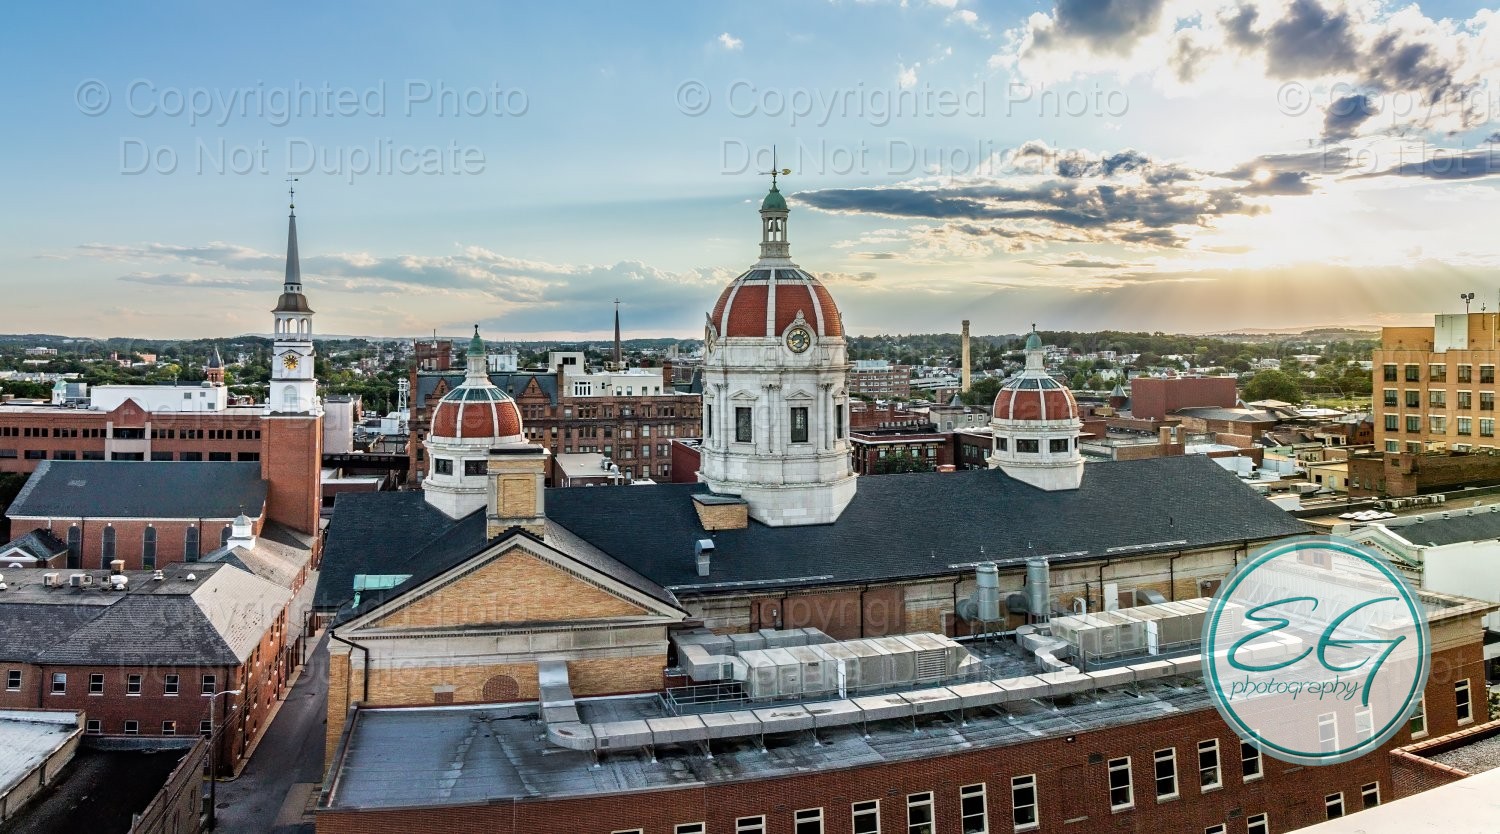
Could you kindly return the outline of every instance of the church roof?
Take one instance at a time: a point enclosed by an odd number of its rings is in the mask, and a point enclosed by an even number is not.
[[[267,483],[262,479],[260,462],[47,461],[42,461],[7,511],[11,517],[56,518],[229,519],[248,509],[258,515],[266,503]]]
[[[546,372],[518,372],[492,372],[488,375],[491,382],[513,398],[519,398],[532,380],[536,381],[541,391],[549,398],[550,404],[555,406],[558,402],[557,375]],[[438,373],[418,373],[415,396],[418,403],[425,403],[436,389],[440,381],[445,381],[449,390],[461,385],[465,377],[462,370]]]
[[[774,183],[764,199],[761,208],[762,211],[787,211],[788,207],[784,197]]]
[[[1035,554],[1062,561],[1197,548],[1305,533],[1307,528],[1240,482],[1238,478],[1204,456],[1180,456],[1145,460],[1090,463],[1080,489],[1050,492],[1032,487],[995,469],[860,478],[857,494],[835,523],[809,527],[768,527],[752,521],[746,529],[713,532],[716,547],[710,577],[697,577],[692,542],[706,536],[687,496],[707,489],[701,485],[657,485],[648,490],[619,487],[549,490],[546,504],[549,517],[636,570],[679,593],[733,587],[816,585],[942,575],[979,561],[1018,563]],[[627,516],[653,519],[650,525],[620,524]]]
[[[46,562],[67,552],[67,545],[45,528],[37,528],[5,544],[0,546],[0,554],[18,550],[41,562]]]

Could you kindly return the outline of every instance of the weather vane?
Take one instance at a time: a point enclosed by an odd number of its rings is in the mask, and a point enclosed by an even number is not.
[[[772,189],[776,188],[778,175],[784,176],[792,173],[791,169],[787,168],[778,169],[777,164],[776,148],[773,144],[773,164],[771,170],[766,172],[758,172],[763,175],[768,174],[772,177]]]
[[[285,180],[288,184],[289,196],[289,208],[295,209],[294,199],[295,191],[293,184],[300,180],[298,179],[300,178],[288,176]]]

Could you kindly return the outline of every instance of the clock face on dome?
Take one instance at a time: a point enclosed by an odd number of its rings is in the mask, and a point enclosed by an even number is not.
[[[299,364],[299,359],[295,353],[285,353],[282,362],[285,368],[289,370],[295,370]]]
[[[791,329],[786,336],[786,343],[788,347],[792,352],[800,354],[808,350],[812,343],[812,338],[811,333],[804,327],[798,326]]]

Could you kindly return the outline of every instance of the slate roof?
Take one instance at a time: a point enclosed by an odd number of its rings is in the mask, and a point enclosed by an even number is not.
[[[1036,489],[993,469],[861,477],[856,496],[835,523],[810,527],[768,527],[753,521],[746,529],[704,533],[688,496],[707,489],[702,484],[664,484],[645,489],[624,486],[550,490],[546,496],[548,517],[631,568],[677,593],[845,583],[950,574],[978,561],[1023,562],[1030,554],[1065,561],[1172,551],[1308,533],[1307,527],[1269,502],[1209,458],[1195,455],[1088,464],[1079,490],[1051,492]],[[693,542],[706,536],[715,540],[710,577],[696,575]]]
[[[700,484],[551,489],[547,492],[548,544],[674,606],[682,593],[732,591],[945,575],[980,561],[1019,562],[1034,554],[1060,561],[1172,551],[1307,533],[1309,528],[1264,499],[1210,459],[1197,455],[1089,464],[1080,490],[1048,493],[991,470],[862,477],[856,497],[835,524],[775,529],[752,521],[747,529],[706,533],[700,525],[690,495],[708,491]],[[354,574],[412,574],[401,586],[362,597],[360,612],[401,593],[484,549],[482,512],[454,521],[427,506],[420,492],[341,494],[328,533],[318,591],[319,609],[337,608],[351,598]],[[716,542],[710,577],[697,577],[693,544],[704,537]]]
[[[290,588],[302,571],[311,561],[311,545],[299,534],[277,523],[272,522],[265,524],[251,547],[225,545],[202,558],[203,562],[226,562],[282,587]]]
[[[1418,546],[1441,546],[1464,542],[1500,539],[1500,512],[1479,512],[1472,515],[1453,515],[1447,519],[1427,517],[1422,523],[1414,523],[1387,527],[1395,534]]]
[[[492,384],[503,390],[514,399],[519,399],[531,380],[535,379],[541,391],[548,396],[550,404],[554,406],[558,404],[557,374],[541,371],[517,371],[515,372],[490,372],[489,377]],[[434,373],[418,373],[414,402],[424,405],[437,387],[439,380],[446,380],[448,390],[458,387],[464,380],[464,371],[460,369],[452,372]]]
[[[267,488],[258,462],[149,462],[127,461],[42,461],[7,511],[11,517],[56,518],[60,517],[181,519],[186,518],[233,518],[243,511],[251,515],[259,515],[266,501]]]
[[[166,565],[166,580],[152,581],[150,571],[127,571],[132,586],[125,593],[100,589],[43,588],[40,570],[5,577],[11,586],[0,600],[0,660],[59,665],[234,665],[245,661],[291,598],[290,592],[237,568],[201,563]]]
[[[28,533],[0,546],[0,553],[8,552],[13,548],[18,548],[38,560],[45,562],[67,552],[67,545],[45,528],[36,528]]]

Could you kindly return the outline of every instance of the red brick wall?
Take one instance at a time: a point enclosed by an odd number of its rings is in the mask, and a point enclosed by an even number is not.
[[[318,531],[321,503],[322,418],[306,416],[267,416],[265,420],[261,455],[262,475],[268,482],[267,517],[304,533],[314,534]]]
[[[689,445],[679,442],[672,442],[670,451],[671,483],[697,483],[697,473],[701,464],[701,453],[698,447]]]
[[[85,451],[103,453],[110,441],[105,436],[85,437],[91,429],[105,435],[110,424],[146,428],[150,450],[154,452],[170,452],[178,460],[182,452],[197,452],[207,461],[211,452],[227,452],[233,460],[239,460],[241,453],[261,453],[262,416],[256,413],[152,413],[141,419],[114,419],[130,416],[119,409],[114,413],[59,408],[38,410],[0,409],[0,427],[17,428],[17,436],[0,436],[0,448],[16,450],[16,458],[0,458],[0,472],[33,472],[40,461],[26,458],[26,451],[42,452],[46,459],[55,459],[57,451],[71,451],[81,460]],[[76,431],[78,437],[53,437],[54,429]],[[24,436],[26,428],[46,436]]]
[[[1229,377],[1197,377],[1159,378],[1137,377],[1130,381],[1131,412],[1134,417],[1161,421],[1170,413],[1183,408],[1215,406],[1222,407],[1234,407],[1238,398],[1236,379]]]
[[[144,532],[149,525],[157,530],[156,567],[186,561],[186,530],[200,524],[199,519],[187,520],[165,519],[108,521],[74,518],[52,518],[48,519],[24,519],[15,522],[17,529],[50,528],[57,538],[66,543],[70,526],[78,526],[81,531],[81,563],[77,569],[91,571],[109,569],[103,559],[103,530],[113,528],[115,532],[115,559],[125,560],[125,570],[144,570]],[[200,557],[221,547],[222,531],[230,525],[227,519],[202,519],[197,551]],[[258,534],[262,526],[262,520],[257,518],[254,531]],[[247,512],[257,512],[256,508],[247,508]]]

